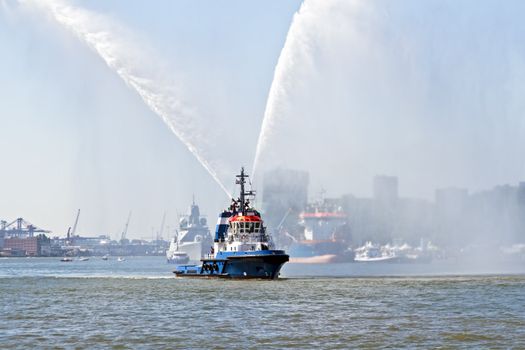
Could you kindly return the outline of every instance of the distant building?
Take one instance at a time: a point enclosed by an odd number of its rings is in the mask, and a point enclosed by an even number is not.
[[[394,203],[399,199],[398,190],[398,178],[394,176],[379,175],[374,177],[373,182],[373,197],[377,202],[387,204]]]
[[[468,190],[463,188],[455,188],[450,188],[437,189],[435,192],[435,204],[438,214],[443,216],[450,217],[458,216],[462,214],[467,204],[468,196]]]
[[[9,252],[18,252],[14,255],[37,256],[46,256],[50,254],[51,247],[49,238],[44,235],[39,235],[35,237],[27,237],[23,238],[17,237],[12,237],[4,239],[4,244],[3,249]]]
[[[26,256],[38,256],[38,243],[36,237],[21,238],[15,237],[5,239],[4,249],[19,250],[25,251]]]
[[[90,237],[75,235],[77,236],[72,236],[70,239],[70,244],[74,246],[81,246],[85,248],[92,248],[99,245],[104,243],[105,242],[109,241],[109,237],[106,235],[101,235],[94,237],[88,236]]]
[[[307,204],[308,192],[309,176],[308,172],[296,170],[278,168],[274,170],[266,172],[264,175],[263,187],[262,208],[265,214],[266,223],[271,229],[276,228],[279,224],[286,216],[295,221],[294,224],[297,222],[298,214],[303,211]]]
[[[525,182],[520,182],[518,187],[517,194],[517,198],[519,205],[525,208]]]
[[[43,234],[51,231],[49,231],[39,228],[22,218],[18,218],[9,223],[4,220],[0,220],[0,254],[4,256],[47,256],[50,252],[50,240]]]

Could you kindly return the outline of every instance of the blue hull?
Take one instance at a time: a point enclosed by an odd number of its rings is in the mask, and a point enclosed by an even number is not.
[[[335,255],[336,257],[333,262],[352,262],[354,259],[353,251],[347,250],[344,243],[339,241],[301,241],[292,243],[289,249],[289,253],[292,258],[308,258],[326,255]]]
[[[213,259],[202,259],[202,266],[190,265],[179,266],[174,272],[177,277],[196,277],[219,278],[235,278],[246,279],[250,278],[263,279],[274,279],[278,277],[281,267],[289,260],[289,256],[281,251],[267,251],[268,253],[261,254],[256,252],[243,254],[237,254],[227,255]]]

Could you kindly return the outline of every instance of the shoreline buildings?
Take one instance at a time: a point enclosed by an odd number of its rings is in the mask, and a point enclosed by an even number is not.
[[[423,241],[430,241],[439,246],[452,251],[475,245],[498,246],[505,246],[525,242],[525,181],[515,185],[500,185],[488,190],[470,193],[466,188],[446,188],[436,189],[433,200],[403,197],[399,193],[399,178],[392,176],[379,175],[373,178],[372,197],[358,197],[351,194],[345,194],[335,198],[323,198],[322,202],[339,207],[348,215],[348,224],[349,228],[343,236],[354,249],[371,241],[381,244],[404,242],[416,247]],[[278,169],[265,174],[263,190],[263,211],[267,208],[280,208],[265,212],[270,229],[276,231],[276,238],[281,244],[288,245],[294,240],[304,239],[304,228],[300,224],[300,214],[305,211],[308,203],[308,181],[293,183],[297,176],[298,170]],[[308,180],[308,173],[302,171],[302,177]]]
[[[110,255],[119,256],[142,255],[163,255],[169,242],[159,239],[150,241],[140,240],[124,240],[120,242],[112,240],[106,235],[102,235],[94,237],[85,237],[77,235],[62,237],[47,237],[52,231],[41,229],[22,218],[19,218],[9,223],[4,220],[0,221],[0,257],[14,257],[85,256],[90,256],[95,255],[99,256]]]

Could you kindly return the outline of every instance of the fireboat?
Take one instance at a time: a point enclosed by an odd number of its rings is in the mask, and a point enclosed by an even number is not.
[[[201,265],[180,265],[173,272],[178,277],[229,278],[247,279],[251,278],[262,279],[276,279],[282,266],[289,260],[289,256],[282,250],[276,250],[270,235],[267,231],[259,212],[251,206],[250,199],[255,198],[255,190],[245,191],[246,180],[249,176],[244,171],[242,167],[240,175],[236,175],[236,184],[240,186],[240,195],[237,200],[233,199],[230,207],[219,215],[215,231],[214,243],[210,253],[201,259]]]

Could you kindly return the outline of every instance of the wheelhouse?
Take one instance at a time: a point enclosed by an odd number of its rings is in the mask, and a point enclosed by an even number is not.
[[[229,229],[233,233],[246,234],[259,233],[263,233],[263,222],[259,217],[255,216],[236,216],[231,219],[229,223]]]

